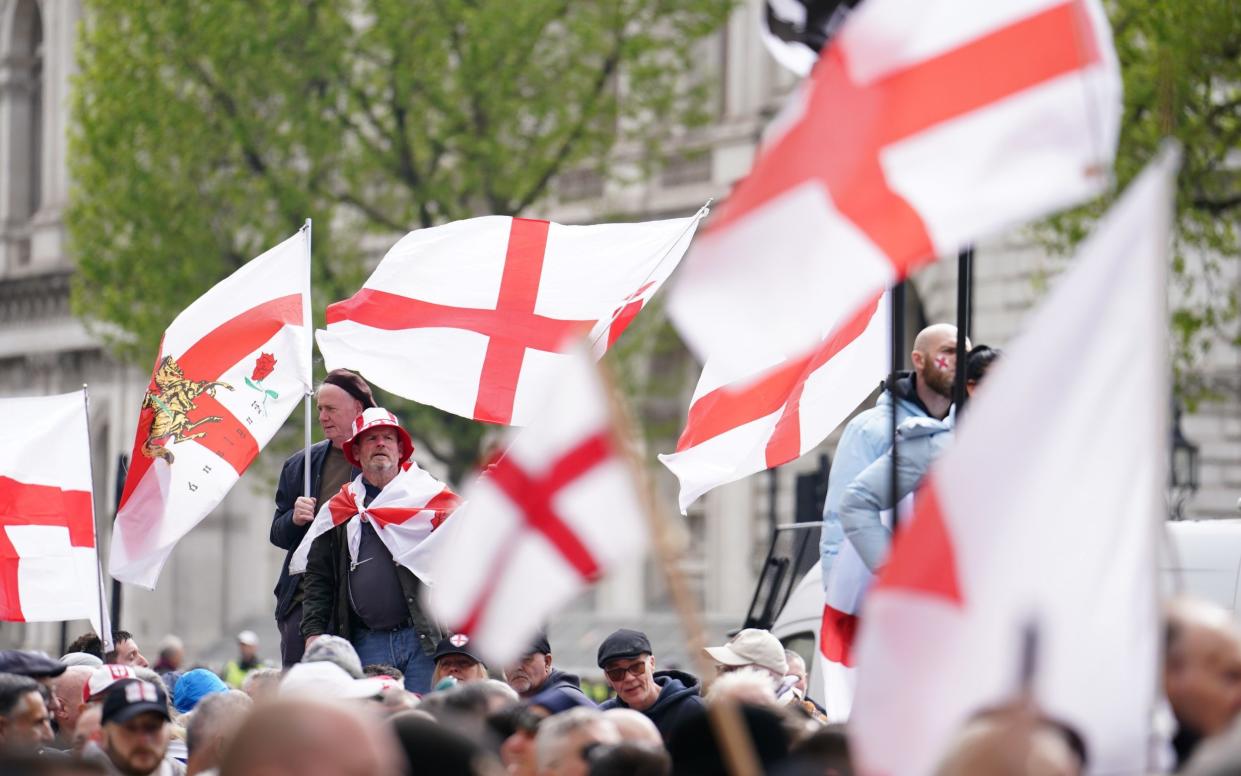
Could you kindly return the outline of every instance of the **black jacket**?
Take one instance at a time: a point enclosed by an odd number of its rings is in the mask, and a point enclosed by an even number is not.
[[[653,678],[661,689],[658,697],[652,706],[642,711],[656,726],[667,743],[674,728],[684,719],[694,716],[704,711],[706,705],[700,695],[699,680],[691,674],[676,670],[655,671]],[[601,710],[616,708],[629,708],[617,696],[599,705]]]
[[[553,713],[576,706],[585,706],[593,708],[597,705],[582,692],[579,676],[553,668],[541,686],[525,700],[550,708],[556,706]]]
[[[270,540],[273,545],[287,551],[274,592],[276,599],[275,617],[278,621],[286,618],[292,608],[299,581],[289,575],[288,569],[292,554],[300,544],[310,525],[296,525],[292,518],[295,500],[304,494],[304,450],[300,450],[285,461],[280,476],[275,497],[275,510],[270,531]],[[325,440],[315,444],[310,448],[311,472],[311,493],[313,497],[318,497],[323,467],[331,441]],[[360,473],[355,468],[354,476]]]
[[[350,563],[346,531],[347,521],[320,536],[311,545],[303,581],[303,605],[301,631],[305,637],[327,633],[351,639],[354,629],[359,625],[349,604],[348,578]],[[423,611],[420,602],[421,581],[407,568],[398,565],[397,574],[409,612],[409,619],[417,633],[423,652],[430,657],[445,634],[435,621]]]

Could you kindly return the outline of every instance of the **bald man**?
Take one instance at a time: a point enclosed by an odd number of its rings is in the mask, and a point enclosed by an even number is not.
[[[944,420],[951,406],[956,365],[957,327],[941,322],[925,328],[916,337],[910,357],[914,370],[898,372],[887,380],[875,406],[860,413],[851,420],[842,434],[829,475],[820,545],[822,578],[826,587],[831,566],[845,537],[838,510],[845,490],[862,472],[890,449],[892,438],[892,414],[894,404],[898,425],[913,416]]]
[[[1173,741],[1178,765],[1183,765],[1197,748],[1201,741],[1224,732],[1241,712],[1241,630],[1230,612],[1209,602],[1185,598],[1171,602],[1167,610],[1164,680],[1164,690],[1179,727]]]
[[[330,704],[305,698],[294,700],[278,700],[254,709],[239,729],[225,755],[219,770],[220,776],[337,776],[344,773],[353,776],[386,776],[403,771],[396,742],[390,727],[364,707],[347,703]]]
[[[54,696],[60,701],[53,715],[56,731],[56,742],[59,748],[66,749],[72,746],[76,727],[79,716],[84,707],[82,700],[82,692],[94,669],[86,666],[70,666],[61,675],[51,679],[51,689]]]

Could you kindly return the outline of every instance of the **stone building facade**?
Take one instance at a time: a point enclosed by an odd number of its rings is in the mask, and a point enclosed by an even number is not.
[[[69,82],[74,70],[74,42],[82,11],[79,0],[0,0],[0,396],[59,393],[89,384],[97,513],[105,549],[116,492],[118,455],[128,452],[147,376],[140,368],[115,362],[68,309],[68,294],[74,259],[66,250],[62,216],[70,183],[66,163]],[[717,84],[714,124],[685,138],[654,177],[638,184],[614,184],[587,170],[567,172],[559,181],[557,200],[542,214],[566,222],[590,223],[618,211],[639,219],[688,214],[710,198],[722,198],[750,166],[757,138],[794,82],[766,53],[756,33],[760,1],[745,0],[715,37],[700,44],[703,73]],[[164,633],[178,633],[199,658],[220,659],[231,651],[231,634],[252,627],[264,637],[264,655],[275,655],[271,589],[282,557],[267,541],[276,460],[269,453],[236,487],[224,503],[176,548],[154,593],[126,586],[122,623],[150,651]],[[792,521],[796,477],[819,467],[820,454],[831,454],[834,437],[815,452],[777,470],[717,489],[700,500],[684,521],[689,538],[685,569],[700,596],[713,637],[739,625],[749,602],[771,521]],[[684,662],[676,620],[670,612],[659,576],[647,562],[615,573],[552,624],[561,665],[589,668],[595,643],[613,627],[638,623],[649,630],[666,660]],[[1206,405],[1185,420],[1184,433],[1202,449],[1202,488],[1186,509],[1190,517],[1235,517],[1241,481],[1241,352],[1218,347],[1209,366],[1226,399]],[[1011,339],[1038,296],[1036,279],[1055,267],[1046,256],[1016,235],[980,245],[976,261],[974,340],[1002,346]],[[932,265],[914,279],[910,305],[911,325],[955,317],[955,262]],[[0,645],[59,649],[60,624],[0,624]],[[683,418],[697,369],[683,352],[656,367],[684,373],[684,389],[677,401],[645,409]],[[675,482],[661,469],[657,480],[671,511]],[[86,629],[84,622],[67,628],[70,639]]]

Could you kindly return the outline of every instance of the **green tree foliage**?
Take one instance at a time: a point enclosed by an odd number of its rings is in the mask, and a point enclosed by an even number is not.
[[[144,365],[152,362],[160,334],[183,307],[250,258],[294,231],[308,215],[314,219],[316,310],[355,291],[365,274],[365,261],[408,230],[481,214],[520,214],[542,201],[559,172],[590,167],[605,175],[619,145],[650,161],[673,132],[704,121],[705,87],[695,75],[692,43],[719,27],[729,11],[730,0],[612,0],[603,4],[565,0],[212,0],[87,0],[74,93],[70,161],[75,190],[66,222],[79,268],[73,296],[76,312],[92,323],[120,356]],[[479,424],[412,406],[410,421],[425,444],[459,476],[474,461],[484,430]]]
[[[1241,256],[1241,11],[1234,0],[1105,0],[1123,73],[1125,100],[1113,195],[1049,221],[1051,242],[1065,252],[1085,236],[1093,223],[1151,158],[1164,138],[1175,137],[1184,145],[1184,160],[1178,186],[1174,256],[1174,288],[1171,297],[1178,391],[1190,404],[1214,393],[1200,372],[1201,358],[1217,343],[1241,346],[1238,286],[1236,265]]]

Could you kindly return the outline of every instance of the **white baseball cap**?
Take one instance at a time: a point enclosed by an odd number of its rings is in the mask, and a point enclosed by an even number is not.
[[[767,630],[748,628],[740,631],[724,646],[704,648],[706,653],[715,661],[724,665],[736,667],[750,665],[755,665],[769,670],[782,676],[788,673],[787,660],[784,653],[784,648],[778,639]]]
[[[259,646],[259,639],[256,633],[251,630],[244,630],[238,634],[237,639],[239,643],[250,646]]]
[[[105,664],[95,669],[88,680],[83,686],[83,703],[89,702],[91,698],[102,693],[118,681],[131,678],[135,679],[139,678],[134,668],[128,665],[112,664]]]

